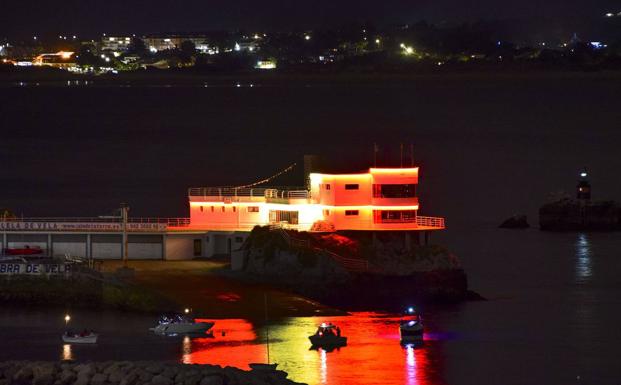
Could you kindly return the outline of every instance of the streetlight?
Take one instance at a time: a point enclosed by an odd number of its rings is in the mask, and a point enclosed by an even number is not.
[[[185,314],[189,314],[190,313],[190,309],[189,308],[185,308],[184,310]]]
[[[66,326],[68,325],[68,323],[71,319],[70,315],[68,314],[66,314],[64,318]]]

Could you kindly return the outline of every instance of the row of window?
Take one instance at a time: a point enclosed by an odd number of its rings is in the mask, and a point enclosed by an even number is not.
[[[409,198],[416,197],[416,184],[373,184],[373,198]],[[345,184],[344,186],[345,190],[359,190],[359,184]],[[330,190],[332,185],[328,184],[323,184],[322,187],[326,190]]]
[[[258,213],[259,211],[259,206],[247,206],[247,212]],[[224,212],[226,211],[226,206],[221,206],[221,211]],[[236,212],[237,208],[236,206],[232,206],[232,212]],[[211,212],[214,212],[215,210],[215,206],[210,206]],[[200,211],[203,212],[204,210],[204,206],[200,206]]]

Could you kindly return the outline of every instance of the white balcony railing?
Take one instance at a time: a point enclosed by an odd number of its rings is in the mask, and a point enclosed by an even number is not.
[[[435,217],[417,216],[416,218],[416,222],[418,226],[430,227],[435,228],[445,228],[445,219],[441,217]]]

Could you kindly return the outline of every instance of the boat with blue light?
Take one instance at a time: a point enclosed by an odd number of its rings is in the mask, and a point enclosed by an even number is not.
[[[416,308],[412,307],[408,307],[405,311],[401,319],[399,328],[400,332],[401,343],[412,343],[421,342],[423,339],[424,327],[421,315],[417,312]]]

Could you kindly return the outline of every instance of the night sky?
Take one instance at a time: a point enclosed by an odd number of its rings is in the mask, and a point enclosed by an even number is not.
[[[109,33],[186,32],[236,28],[259,29],[296,29],[337,26],[351,22],[370,21],[378,25],[411,22],[423,19],[435,22],[471,21],[481,19],[504,19],[535,20],[568,24],[600,19],[604,13],[611,11],[621,11],[618,0],[554,0],[550,1],[490,0],[469,1],[459,0],[385,0],[381,1],[331,0],[298,1],[270,0],[236,0],[232,1],[196,0],[175,1],[165,0],[142,0],[138,1],[116,0],[54,0],[7,0],[0,5],[0,37],[23,37],[55,33],[94,35],[105,32]]]

